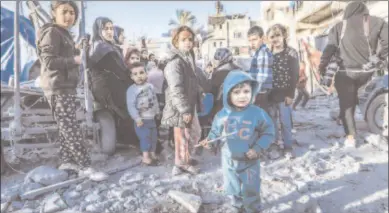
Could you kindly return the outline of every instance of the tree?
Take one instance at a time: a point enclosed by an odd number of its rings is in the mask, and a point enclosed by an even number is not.
[[[173,27],[173,28],[169,30],[169,35],[173,35],[174,31],[177,27],[185,25],[193,29],[196,35],[196,39],[199,41],[199,45],[200,45],[210,38],[212,37],[212,31],[206,30],[205,31],[204,26],[197,27],[196,24],[197,24],[197,20],[195,16],[193,15],[191,11],[183,10],[184,9],[180,9],[176,10],[176,20],[172,19],[171,18],[168,25]]]
[[[197,20],[195,16],[193,15],[191,11],[187,11],[182,9],[178,9],[177,11],[176,9],[176,20],[172,19],[170,19],[169,24],[169,26],[173,26],[175,28],[184,25],[188,26],[192,28],[196,24]]]

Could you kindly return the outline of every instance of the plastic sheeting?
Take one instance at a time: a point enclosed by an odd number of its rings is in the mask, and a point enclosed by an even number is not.
[[[1,80],[3,83],[7,83],[14,72],[14,12],[6,8],[1,7]],[[35,45],[35,31],[33,26],[30,20],[23,16],[20,16],[20,22],[19,26],[20,32],[20,46],[21,50],[20,54],[21,64],[21,72],[20,80],[21,82],[29,80],[29,69],[32,65],[32,63],[36,60]]]

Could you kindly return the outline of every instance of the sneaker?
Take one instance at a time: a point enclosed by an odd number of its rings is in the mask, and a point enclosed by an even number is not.
[[[73,163],[65,163],[61,164],[58,168],[60,170],[68,170],[77,171],[81,168],[79,166]]]
[[[85,176],[89,177],[90,180],[98,182],[106,180],[109,178],[109,175],[103,172],[96,171],[96,170],[90,167],[88,167],[79,171],[79,176]]]
[[[344,147],[349,148],[356,148],[356,142],[355,138],[346,138],[346,140],[344,142]]]

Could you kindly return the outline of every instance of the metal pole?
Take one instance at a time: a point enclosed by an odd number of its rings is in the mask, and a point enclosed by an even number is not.
[[[21,134],[21,122],[20,91],[20,49],[19,28],[19,14],[20,0],[16,0],[16,7],[14,15],[14,118],[12,126],[13,135],[16,136],[20,136]]]
[[[82,60],[82,64],[81,69],[83,70],[84,84],[84,97],[85,101],[86,117],[86,125],[88,129],[92,129],[93,127],[93,102],[91,94],[89,87],[90,82],[89,84],[88,72],[89,72],[87,64],[87,45],[83,45],[82,54],[81,52]],[[81,8],[80,33],[80,39],[84,39],[86,35],[85,32],[85,2],[82,0],[81,3]],[[89,38],[88,41],[89,43]]]
[[[231,47],[230,46],[230,38],[229,27],[229,23],[227,19],[227,48]]]

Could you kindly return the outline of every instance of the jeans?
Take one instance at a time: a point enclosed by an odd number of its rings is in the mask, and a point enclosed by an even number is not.
[[[274,123],[274,125],[277,129],[276,134],[276,141],[280,140],[279,136],[278,125],[278,121],[280,121],[281,125],[281,131],[284,143],[285,148],[291,148],[292,146],[293,141],[292,130],[292,110],[290,105],[286,106],[285,102],[280,102],[282,103],[272,103],[270,106],[270,116],[271,116]]]
[[[299,104],[301,100],[303,100],[302,104],[300,105],[304,108],[306,105],[309,99],[309,94],[306,88],[298,88],[298,95],[293,105],[293,108],[296,108]]]
[[[156,123],[154,119],[143,119],[143,125],[139,127],[138,127],[135,122],[135,130],[138,137],[140,141],[140,147],[142,152],[155,152],[158,139],[158,134],[157,127]]]

